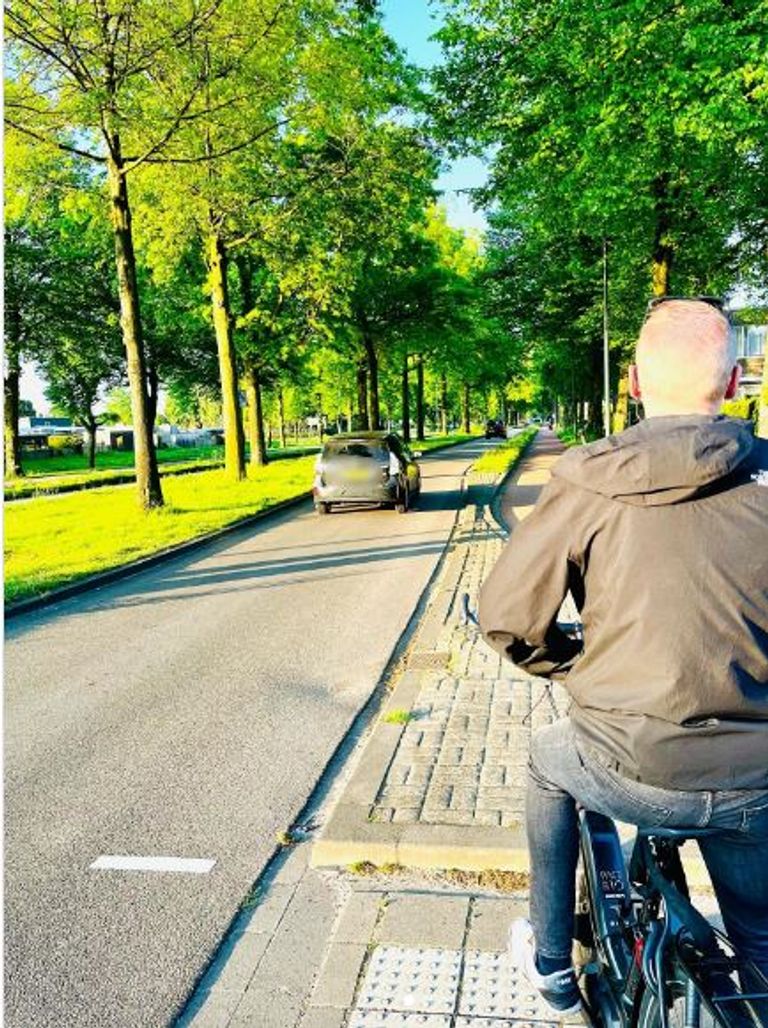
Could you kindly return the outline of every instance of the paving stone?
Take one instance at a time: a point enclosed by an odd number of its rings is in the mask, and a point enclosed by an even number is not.
[[[391,819],[393,823],[408,823],[413,824],[419,822],[419,808],[399,808],[394,810]]]
[[[300,1022],[300,1028],[343,1028],[346,1023],[346,1012],[330,1007],[310,1007],[304,1014]]]
[[[455,949],[378,946],[372,953],[357,999],[357,1009],[379,1010],[418,1014],[452,1013],[455,1009],[458,992],[461,963],[461,950]]]
[[[273,933],[284,914],[294,894],[296,886],[291,884],[285,884],[281,881],[268,886],[263,893],[259,894],[253,906],[248,910],[244,911],[238,923],[242,925],[243,931],[258,933]]]
[[[300,1014],[301,1006],[299,998],[286,986],[271,984],[249,988],[228,1024],[226,1028],[293,1028]]]
[[[200,993],[187,1007],[183,1015],[175,1022],[176,1028],[225,1028],[229,1025],[232,1015],[242,998],[242,992],[238,991],[226,992],[220,991],[215,993]]]
[[[464,970],[459,1001],[459,1013],[475,1017],[510,1018],[516,1020],[551,1020],[551,1012],[543,1000],[511,962],[505,953],[492,953],[468,950],[465,954]]]
[[[233,1028],[239,1028],[259,1022],[248,1021],[247,1017],[255,1017],[267,1003],[273,1002],[286,1011],[282,1023],[277,1016],[264,1022],[265,1027],[285,1028],[293,1023],[288,1015],[296,1017],[301,1006],[309,995],[326,949],[329,927],[334,923],[337,914],[336,897],[331,885],[318,873],[309,871],[297,887],[289,905],[256,971],[237,1011]]]
[[[298,883],[307,871],[310,851],[310,846],[296,845],[282,851],[279,862],[276,867],[275,875],[281,885],[294,885]]]
[[[478,897],[473,903],[466,943],[468,950],[487,951],[498,953],[506,951],[509,926],[514,919],[528,914],[528,901],[515,899],[494,899]]]
[[[382,893],[361,890],[352,892],[343,908],[334,930],[333,937],[333,942],[367,944],[371,938],[374,927],[383,909],[385,898]]]
[[[244,992],[248,983],[253,976],[268,946],[271,936],[266,933],[248,933],[231,934],[223,943],[213,963],[206,972],[199,986],[200,990]]]
[[[455,1021],[455,1028],[559,1028],[559,1022],[551,1021],[541,1021],[519,1020],[478,1017],[458,1016]]]
[[[328,949],[311,997],[311,1003],[316,1006],[344,1009],[352,1005],[360,970],[367,952],[366,945],[359,943],[348,943],[332,942]]]
[[[391,806],[416,807],[420,806],[424,795],[424,791],[423,787],[402,785],[387,785],[382,791],[380,795],[377,799],[377,806]]]
[[[463,941],[469,902],[467,897],[438,894],[422,894],[400,893],[391,897],[376,932],[376,940],[382,944],[411,947],[436,947],[459,948]]]
[[[422,1015],[394,1012],[362,1010],[356,1010],[352,1014],[348,1024],[348,1028],[451,1028],[451,1017],[447,1015]]]
[[[419,820],[425,824],[438,825],[471,826],[477,823],[475,818],[475,814],[473,810],[461,811],[443,807],[430,807],[424,806]]]
[[[494,809],[481,809],[476,807],[472,815],[472,825],[491,827],[500,827],[502,822],[502,811]]]

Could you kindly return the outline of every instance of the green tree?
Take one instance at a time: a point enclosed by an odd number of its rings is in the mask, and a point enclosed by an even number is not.
[[[146,366],[128,179],[137,168],[159,162],[190,160],[188,155],[175,156],[172,151],[176,136],[198,118],[211,116],[205,87],[207,51],[200,38],[237,4],[221,2],[188,6],[159,3],[154,0],[119,0],[109,5],[101,0],[74,0],[48,8],[22,0],[6,8],[6,31],[9,42],[9,82],[6,97],[6,120],[11,129],[93,163],[100,171],[107,196],[113,232],[122,332],[132,399],[138,495],[143,508],[162,505],[162,492],[157,468],[147,394]],[[210,161],[216,156],[211,148],[197,159]]]
[[[582,402],[596,405],[600,364],[591,359],[599,332],[602,240],[609,240],[612,347],[623,365],[627,338],[637,332],[648,292],[722,292],[755,272],[765,251],[765,221],[758,198],[765,198],[767,70],[763,5],[754,0],[732,7],[707,0],[666,8],[662,17],[649,0],[634,5],[572,0],[557,8],[532,0],[510,5],[497,0],[448,3],[449,16],[442,37],[448,60],[435,74],[435,120],[441,133],[452,145],[481,152],[493,146],[491,179],[482,199],[494,202],[502,220],[499,261],[510,273],[506,308],[526,322],[526,345],[560,350],[564,359],[550,362],[578,378],[582,371],[595,376]],[[559,309],[553,318],[542,295],[550,291]],[[539,313],[531,313],[522,301],[533,298]],[[568,351],[565,336],[570,336],[579,356]],[[523,283],[511,281],[511,267]]]

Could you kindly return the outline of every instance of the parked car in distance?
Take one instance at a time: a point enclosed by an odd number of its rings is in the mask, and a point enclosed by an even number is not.
[[[364,432],[339,434],[327,440],[316,462],[313,489],[315,508],[319,514],[328,514],[332,505],[367,503],[394,507],[400,513],[406,513],[419,493],[421,486],[420,470],[415,458],[422,455],[418,452],[412,453],[402,439],[394,432]]]
[[[503,421],[499,419],[489,419],[486,424],[485,433],[485,439],[498,438],[506,438],[507,434],[506,427]]]

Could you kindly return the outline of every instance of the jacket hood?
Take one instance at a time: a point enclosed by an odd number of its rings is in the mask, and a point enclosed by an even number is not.
[[[554,467],[552,474],[589,491],[635,506],[657,506],[677,503],[693,498],[748,463],[756,441],[751,422],[719,415],[683,415],[650,418],[621,433],[582,447],[575,447],[567,451]]]

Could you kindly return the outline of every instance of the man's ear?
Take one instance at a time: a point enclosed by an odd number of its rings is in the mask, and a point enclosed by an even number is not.
[[[737,363],[732,370],[725,393],[724,399],[729,400],[735,396],[739,385],[742,373],[742,367],[740,363]]]
[[[637,365],[631,364],[628,369],[629,383],[629,392],[631,397],[635,400],[641,400],[641,392]]]

